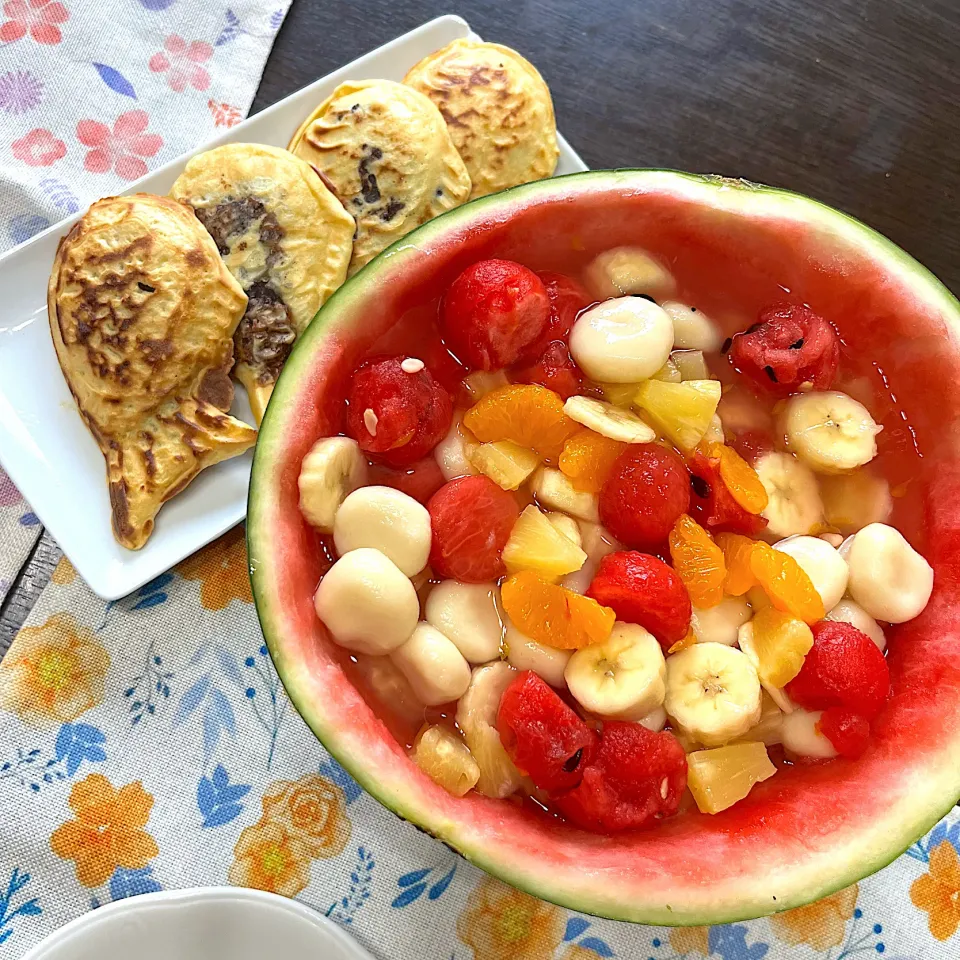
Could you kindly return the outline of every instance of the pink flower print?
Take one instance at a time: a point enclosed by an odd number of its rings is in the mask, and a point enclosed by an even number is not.
[[[63,35],[57,25],[65,23],[69,17],[69,12],[62,3],[49,0],[8,0],[3,6],[3,13],[8,19],[0,27],[0,41],[9,42],[19,40],[29,33],[33,40],[39,43],[49,45],[60,44]]]
[[[142,158],[154,156],[163,144],[161,135],[145,133],[149,120],[148,114],[140,109],[121,114],[115,121],[112,132],[106,124],[88,119],[80,121],[77,126],[77,137],[83,145],[92,148],[86,155],[84,166],[87,171],[94,173],[106,173],[112,169],[124,179],[133,180],[143,176],[149,171],[147,165]]]
[[[189,84],[199,91],[207,89],[211,80],[208,72],[200,64],[210,59],[213,53],[213,48],[208,42],[194,41],[188,44],[182,37],[174,34],[167,37],[164,43],[165,52],[155,53],[149,60],[150,71],[158,73],[168,71],[167,82],[174,92],[183,92]]]
[[[19,492],[2,468],[0,468],[0,507],[5,507],[20,503],[21,497]]]
[[[35,128],[21,138],[12,143],[12,152],[15,158],[31,166],[49,166],[64,156],[66,152],[66,146],[64,142],[54,137],[50,130],[39,128]]]

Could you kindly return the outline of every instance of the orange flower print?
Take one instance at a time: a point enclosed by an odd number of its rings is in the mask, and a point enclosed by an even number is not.
[[[203,607],[210,610],[224,609],[233,599],[248,603],[253,602],[248,570],[244,528],[241,524],[213,543],[181,563],[177,570],[185,579],[201,581],[200,601]]]
[[[77,879],[84,886],[97,887],[107,882],[117,868],[142,869],[160,852],[152,836],[143,829],[147,824],[153,804],[153,796],[146,792],[139,781],[127,784],[118,790],[102,774],[92,774],[73,786],[68,803],[77,818],[66,822],[54,831],[50,841],[51,849],[58,857],[75,861]]]
[[[702,926],[697,927],[675,928],[669,934],[670,943],[672,947],[680,956],[691,955],[709,957],[711,952],[709,945],[709,928]]]
[[[459,939],[473,950],[475,960],[550,960],[562,939],[565,925],[563,913],[556,907],[512,888],[490,877],[486,877],[473,889],[466,906],[457,921],[457,932]]]
[[[72,721],[103,700],[106,674],[110,664],[109,655],[90,630],[79,624],[69,613],[59,613],[48,619],[42,626],[21,628],[9,651],[0,663],[0,709],[17,714],[24,722],[41,727],[48,727]]]
[[[858,896],[858,886],[855,884],[811,904],[771,916],[770,921],[779,939],[791,945],[807,944],[820,952],[843,943],[847,923],[853,915]]]
[[[931,934],[938,940],[944,941],[952,937],[960,925],[960,858],[954,846],[947,840],[943,840],[929,852],[929,872],[915,880],[910,889],[910,897],[916,907],[929,914],[928,923]]]
[[[263,821],[281,825],[290,837],[298,843],[311,859],[332,858],[342,852],[351,834],[351,824],[346,813],[346,800],[342,790],[329,780],[317,774],[309,774],[295,782],[277,781],[269,786],[262,799]]]
[[[262,820],[242,832],[234,848],[234,860],[228,872],[228,879],[232,884],[267,891],[292,898],[306,887],[310,878],[310,861],[308,853],[301,843],[290,835],[281,823]]]
[[[51,576],[51,580],[55,585],[64,586],[72,584],[76,577],[76,571],[69,559],[65,556],[62,556]]]

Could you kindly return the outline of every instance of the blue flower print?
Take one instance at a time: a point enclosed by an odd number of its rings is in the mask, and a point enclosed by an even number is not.
[[[17,917],[37,916],[42,914],[42,909],[37,898],[23,900],[17,905],[17,895],[24,890],[31,881],[31,875],[25,872],[21,873],[18,868],[14,868],[8,881],[5,891],[0,891],[0,945],[7,941],[14,932],[12,925],[13,920]]]
[[[709,928],[708,942],[711,953],[717,953],[724,960],[761,960],[768,954],[769,946],[764,943],[758,943],[748,946],[745,939],[749,929],[743,925],[724,925]]]
[[[55,745],[55,754],[58,761],[65,761],[66,777],[73,777],[83,762],[102,762],[107,758],[103,747],[107,738],[98,728],[86,723],[66,723],[60,728]]]
[[[115,901],[138,895],[160,891],[164,888],[152,875],[152,864],[139,869],[128,869],[121,867],[117,867],[109,882],[110,897]]]

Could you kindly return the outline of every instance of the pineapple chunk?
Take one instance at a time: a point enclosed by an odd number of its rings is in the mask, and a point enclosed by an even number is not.
[[[539,503],[547,508],[566,513],[580,520],[599,523],[599,501],[596,495],[576,490],[569,478],[558,469],[543,467],[537,471],[531,482],[531,491]]]
[[[800,672],[806,655],[813,646],[813,636],[810,627],[802,621],[771,606],[757,612],[752,620],[740,627],[738,637],[740,647],[754,663],[762,683],[766,686],[782,688]]]
[[[656,429],[682,450],[692,450],[698,445],[711,423],[721,396],[721,383],[713,380],[692,380],[679,383],[669,383],[657,380],[648,380],[641,384],[635,396],[634,402],[649,418]]]
[[[678,383],[683,379],[687,379],[682,376],[682,371],[671,355],[667,360],[663,367],[653,375],[652,379],[658,380],[663,382]]]
[[[747,742],[691,753],[687,755],[688,771],[688,785],[700,811],[709,814],[715,814],[730,807],[748,795],[754,785],[774,775],[777,769],[769,759],[764,744],[759,742]]]
[[[546,514],[547,518],[559,532],[565,536],[579,548],[583,547],[581,532],[577,521],[563,513],[554,511]]]
[[[463,379],[462,384],[471,399],[471,403],[475,403],[493,391],[509,385],[509,381],[502,369],[495,371],[475,371]]]
[[[436,725],[427,727],[418,735],[410,757],[428,776],[454,796],[461,797],[476,785],[480,776],[480,769],[466,745],[449,729]]]
[[[761,716],[757,724],[735,742],[746,742],[755,741],[771,746],[782,742],[782,730],[784,713],[770,695],[765,690],[762,695]]]
[[[580,570],[587,558],[586,553],[555,527],[553,523],[533,505],[529,505],[524,510],[515,524],[502,554],[507,571],[512,574],[522,570],[534,571],[550,582],[555,582],[565,575]]]
[[[668,363],[672,362],[678,370],[682,381],[703,380],[712,379],[702,351],[698,350],[678,350],[671,353]]]
[[[505,490],[517,490],[539,465],[540,461],[534,452],[508,440],[481,444],[467,451],[467,456],[472,466],[481,473],[489,477]]]
[[[629,408],[632,404],[635,396],[641,384],[639,382],[635,383],[608,383],[604,382],[599,384],[605,400],[615,406]]]

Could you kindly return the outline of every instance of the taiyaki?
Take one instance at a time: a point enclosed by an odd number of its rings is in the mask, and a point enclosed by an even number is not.
[[[60,242],[48,285],[48,315],[59,362],[82,417],[105,457],[114,535],[123,546],[137,550],[149,539],[160,505],[184,489],[203,468],[244,452],[255,443],[256,429],[228,415],[234,389],[228,375],[233,361],[233,334],[248,303],[242,289],[225,267],[213,241],[189,208],[164,197],[139,194],[98,200]]]
[[[406,75],[404,82],[429,97],[440,110],[472,180],[472,199],[516,185],[549,176],[554,172],[558,158],[555,116],[549,89],[536,68],[520,54],[505,46],[466,39],[458,39],[420,61]]]
[[[192,157],[170,191],[173,198],[190,205],[213,238],[228,268],[250,298],[246,311],[235,335],[236,377],[247,390],[255,419],[260,422],[276,381],[294,343],[329,296],[345,280],[352,249],[355,222],[315,170],[286,150],[264,145],[236,143],[226,145]]]
[[[439,111],[427,97],[405,85],[383,79],[343,83],[301,125],[288,148],[325,175],[358,223],[349,273],[354,273],[388,245],[431,218],[467,200],[471,189],[470,177]]]

